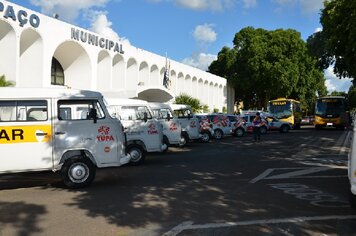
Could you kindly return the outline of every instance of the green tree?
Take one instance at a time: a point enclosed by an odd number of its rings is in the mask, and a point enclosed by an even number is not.
[[[199,99],[194,98],[186,94],[181,94],[175,98],[175,102],[173,103],[180,104],[185,104],[191,106],[193,113],[198,113],[205,108],[204,107],[200,102]]]
[[[322,71],[317,68],[317,60],[309,54],[306,44],[301,38],[300,33],[292,29],[285,30],[279,29],[272,31],[268,31],[260,28],[246,27],[236,34],[233,41],[234,45],[232,49],[225,47],[218,53],[218,59],[211,64],[209,68],[209,72],[225,77],[230,84],[234,86],[237,101],[243,101],[246,108],[261,108],[266,106],[268,100],[280,97],[284,97],[293,98],[301,101],[306,104],[312,104],[316,96],[316,91],[320,94],[326,94],[325,81]]]
[[[351,112],[351,110],[356,110],[356,88],[353,84],[349,89],[348,94],[348,106]]]
[[[15,84],[11,81],[7,81],[4,75],[3,75],[1,76],[0,77],[0,87],[5,87],[14,86]]]
[[[332,60],[329,59],[330,64],[334,64],[334,73],[340,77],[345,77],[356,78],[356,65],[355,67],[356,57],[356,1],[344,0],[326,0],[324,3],[324,8],[321,13],[320,21],[323,27],[322,34],[322,42],[320,47],[325,47],[324,51],[327,52],[327,56],[332,57]]]

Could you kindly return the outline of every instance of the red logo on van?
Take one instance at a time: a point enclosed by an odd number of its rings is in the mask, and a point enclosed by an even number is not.
[[[157,131],[156,127],[154,123],[150,123],[152,124],[149,124],[148,129],[148,134],[152,135],[153,134],[158,134],[158,129]]]
[[[100,126],[98,129],[98,130],[99,135],[97,137],[97,141],[101,142],[114,141],[114,137],[110,134],[110,127],[104,126]]]
[[[177,124],[174,122],[173,121],[170,125],[170,128],[168,128],[172,131],[178,130],[177,129]]]
[[[196,123],[195,121],[191,121],[190,126],[190,127],[195,128],[196,126],[197,128]]]

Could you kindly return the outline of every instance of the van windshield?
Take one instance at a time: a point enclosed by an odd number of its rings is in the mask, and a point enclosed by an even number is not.
[[[123,106],[121,109],[121,111],[120,116],[122,120],[144,120],[146,115],[147,119],[152,119],[152,115],[149,109],[145,106]]]

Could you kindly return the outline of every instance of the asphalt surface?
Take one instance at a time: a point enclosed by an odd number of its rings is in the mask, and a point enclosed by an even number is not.
[[[190,143],[186,148],[170,148],[169,153],[148,155],[144,165],[135,167],[131,166],[98,170],[95,180],[90,187],[74,191],[65,188],[57,174],[49,172],[0,175],[0,235],[185,235],[356,235],[356,211],[350,207],[348,201],[349,187],[347,175],[347,157],[349,149],[350,132],[330,129],[317,131],[310,126],[306,126],[299,130],[293,130],[288,133],[270,132],[262,137],[262,142],[253,142],[252,135],[248,134],[241,138],[227,137],[219,141],[213,140],[209,143]]]

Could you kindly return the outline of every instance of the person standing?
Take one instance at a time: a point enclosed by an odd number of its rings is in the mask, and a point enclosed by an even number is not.
[[[257,112],[255,117],[252,123],[253,127],[253,131],[254,141],[260,141],[261,134],[260,132],[260,128],[262,123],[262,119],[259,112]]]

